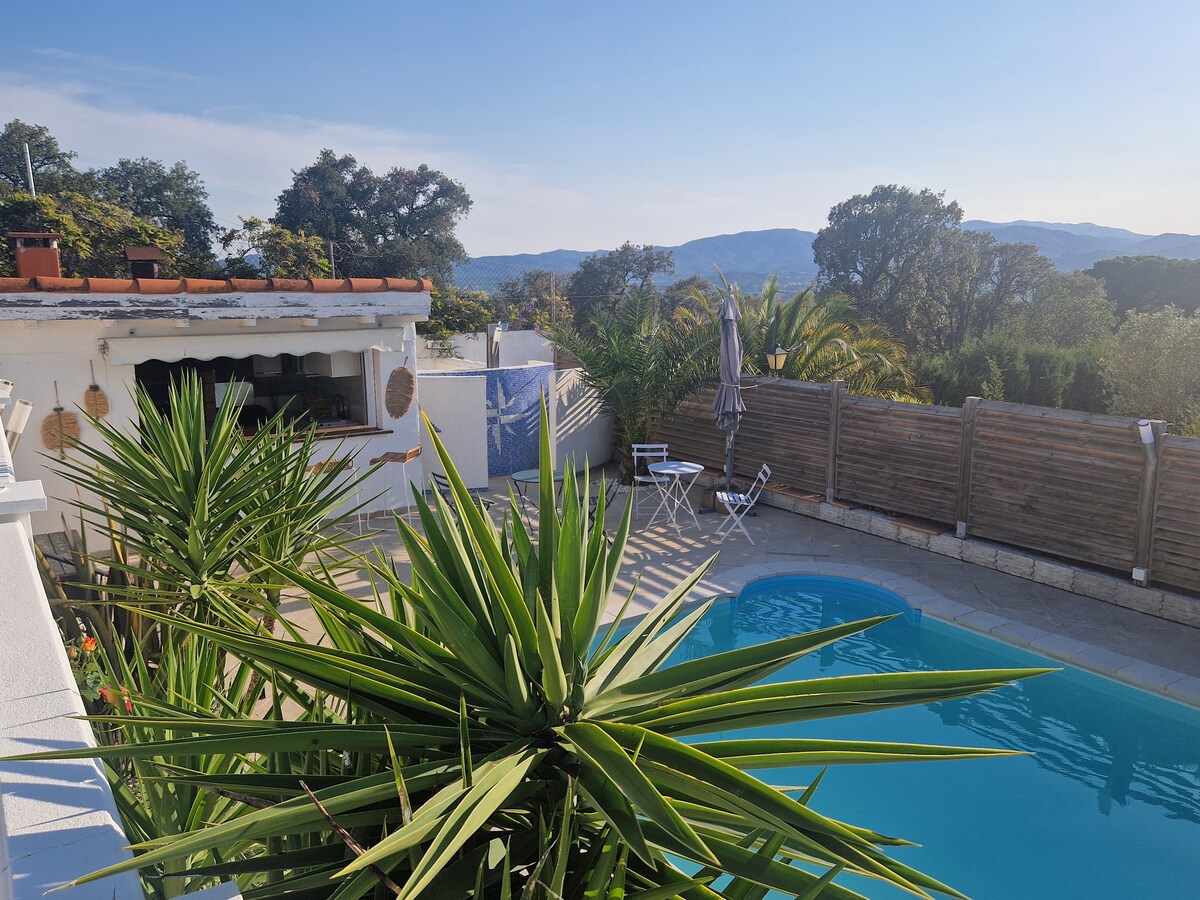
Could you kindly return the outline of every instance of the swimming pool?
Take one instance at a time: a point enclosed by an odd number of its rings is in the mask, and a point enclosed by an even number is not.
[[[811,805],[824,814],[918,842],[920,848],[894,848],[890,855],[946,882],[976,900],[1112,900],[1200,898],[1200,712],[1074,668],[1022,682],[985,695],[945,703],[720,735],[801,736],[1000,747],[1033,751],[1034,757],[831,767]],[[737,598],[716,603],[677,652],[677,662],[885,612],[901,612],[900,617],[797,662],[770,679],[781,681],[867,672],[1056,665],[1060,663],[920,615],[891,591],[853,580],[814,576],[787,576],[754,583]],[[868,897],[890,900],[911,895],[864,878],[838,879]],[[812,768],[755,773],[774,784],[804,784],[815,774]]]

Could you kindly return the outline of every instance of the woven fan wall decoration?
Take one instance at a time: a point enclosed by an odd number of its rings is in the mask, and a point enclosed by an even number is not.
[[[385,408],[392,419],[401,419],[411,408],[415,393],[415,378],[412,371],[405,365],[392,371],[389,377],[385,391]]]
[[[108,413],[110,409],[108,398],[96,381],[94,371],[94,363],[89,359],[89,366],[91,367],[92,381],[85,393],[83,407],[89,416],[97,419],[104,418]]]
[[[81,430],[79,418],[75,413],[65,410],[59,399],[57,381],[54,381],[56,404],[51,414],[45,417],[41,426],[42,441],[46,449],[59,452],[60,458],[65,458],[65,448],[75,443],[80,438]]]

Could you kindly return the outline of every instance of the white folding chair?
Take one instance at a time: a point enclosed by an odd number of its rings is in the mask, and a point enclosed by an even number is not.
[[[740,530],[753,545],[754,543],[742,521],[745,515],[753,509],[770,477],[771,471],[768,465],[764,463],[749,490],[744,493],[725,491],[716,491],[716,498],[727,510],[728,515],[715,532],[721,537],[718,543],[722,543],[733,531],[735,527]]]
[[[656,507],[661,504],[663,491],[671,479],[666,476],[658,476],[649,472],[648,468],[650,464],[667,461],[668,447],[667,443],[632,444],[634,508],[634,515],[639,516],[644,495],[650,494],[650,501]]]

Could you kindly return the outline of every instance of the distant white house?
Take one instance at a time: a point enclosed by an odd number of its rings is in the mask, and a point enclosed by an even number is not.
[[[355,451],[358,467],[389,453],[395,458],[421,445],[415,370],[417,349],[415,323],[429,316],[431,282],[419,279],[210,280],[133,277],[127,279],[61,278],[56,234],[10,234],[18,276],[0,279],[0,377],[16,383],[15,395],[33,402],[32,415],[13,457],[22,478],[43,480],[50,509],[33,517],[36,532],[60,530],[75,487],[51,471],[58,432],[77,418],[81,442],[99,440],[81,412],[101,391],[110,421],[133,421],[132,390],[139,384],[162,403],[172,379],[184,372],[196,372],[204,386],[210,414],[233,397],[245,400],[244,426],[249,429],[281,409],[302,422],[316,425],[322,441],[314,462]],[[403,506],[407,500],[400,465],[384,465],[363,487],[363,497],[380,493],[372,509]],[[129,253],[136,274],[153,274],[144,253]],[[420,482],[420,465],[407,476]]]

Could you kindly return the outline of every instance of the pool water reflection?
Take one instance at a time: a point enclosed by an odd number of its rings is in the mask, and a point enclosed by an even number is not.
[[[895,856],[979,900],[1042,900],[1200,897],[1200,712],[1077,669],[1062,670],[984,695],[945,703],[724,735],[784,735],[1000,747],[1032,751],[1029,757],[830,768],[812,806],[833,817],[921,843],[923,847],[895,850]],[[677,653],[680,659],[702,656],[886,612],[901,612],[895,620],[818,652],[777,674],[772,681],[894,671],[1059,665],[1054,661],[921,615],[885,589],[845,579],[793,575],[754,583],[735,599],[716,604]],[[841,878],[841,883],[874,899],[912,896],[869,880]],[[755,773],[774,784],[803,784],[815,774],[814,769]]]

